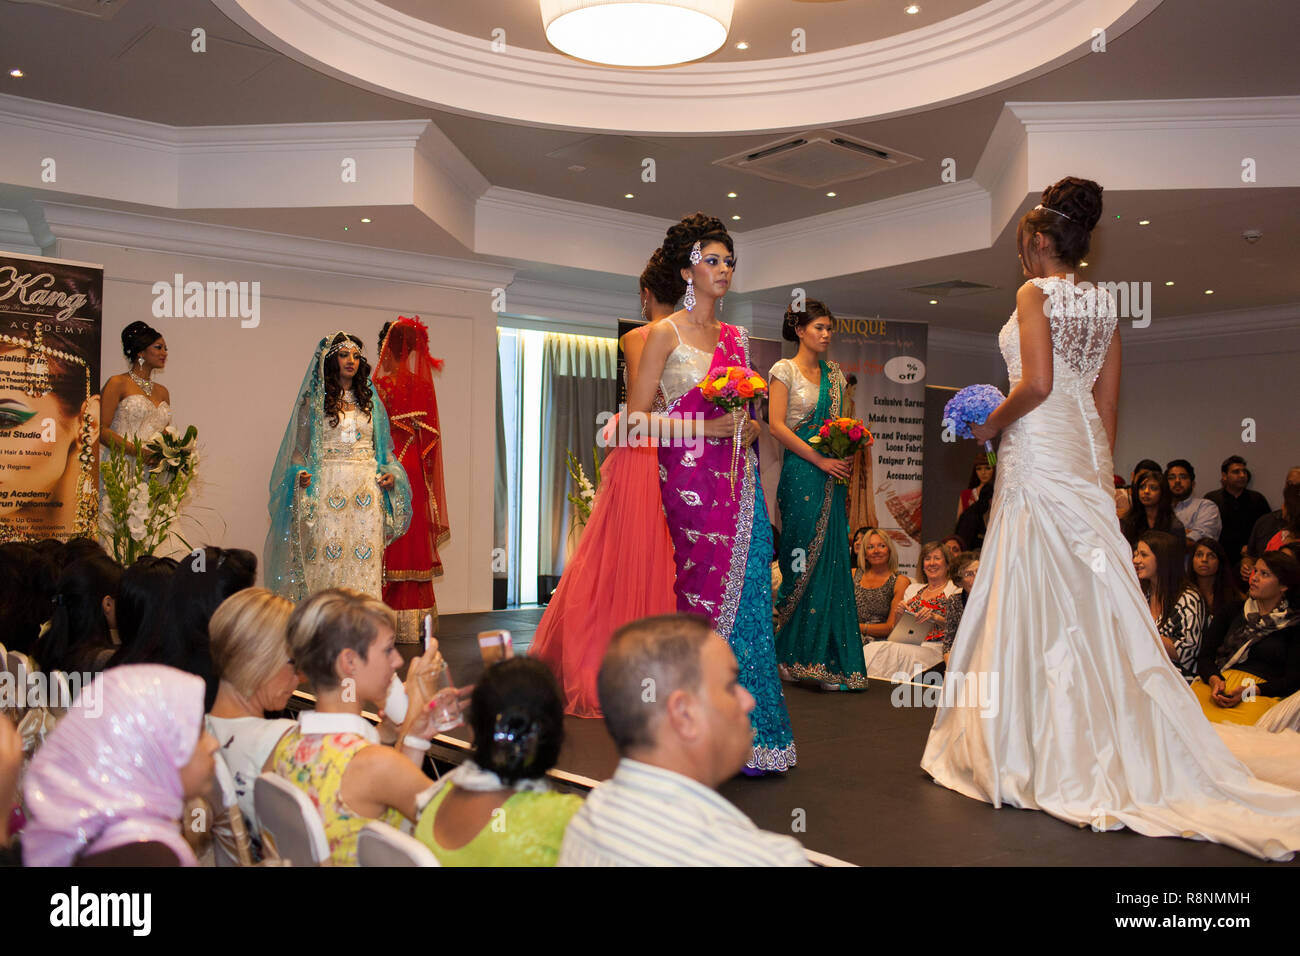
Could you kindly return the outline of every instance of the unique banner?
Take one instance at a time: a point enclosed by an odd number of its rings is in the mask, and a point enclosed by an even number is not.
[[[889,534],[898,547],[900,567],[912,576],[919,553],[922,523],[923,451],[927,338],[926,323],[838,317],[829,357],[838,362],[850,385],[844,415],[865,420],[875,440],[873,445],[859,454],[849,488],[849,534],[861,527],[877,527]]]
[[[0,252],[0,541],[96,537],[98,508],[99,390],[103,268],[98,265]]]

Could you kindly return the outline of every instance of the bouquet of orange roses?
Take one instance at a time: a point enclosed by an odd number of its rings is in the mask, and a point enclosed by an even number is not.
[[[699,384],[703,397],[713,404],[729,412],[733,412],[744,407],[751,399],[764,397],[767,393],[767,382],[752,369],[738,366],[720,366],[711,369],[705,380]],[[734,499],[734,485],[741,454],[741,437],[745,420],[744,415],[735,415],[735,429],[730,476],[731,493]]]
[[[862,420],[845,417],[825,419],[817,434],[809,440],[809,444],[826,456],[841,459],[851,458],[862,448],[873,444],[874,438]],[[848,485],[847,480],[836,478],[837,484]]]

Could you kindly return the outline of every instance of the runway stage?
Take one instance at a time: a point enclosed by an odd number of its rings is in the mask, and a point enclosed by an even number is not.
[[[835,694],[786,685],[786,696],[799,756],[798,766],[782,776],[754,779],[736,777],[720,791],[764,829],[796,835],[806,847],[835,860],[870,866],[1150,866],[1189,867],[1272,865],[1223,846],[1187,840],[1143,837],[1129,831],[1103,832],[1080,829],[1036,811],[992,807],[935,785],[918,765],[934,712],[926,707],[893,707],[890,683],[874,681],[868,692]],[[482,667],[474,635],[483,630],[502,628],[511,631],[517,655],[525,654],[543,610],[530,609],[441,616],[438,634],[444,656],[458,685],[475,681]],[[618,758],[601,721],[566,718],[566,743],[554,776],[563,785],[581,791],[610,776]],[[438,758],[458,763],[465,751],[468,734],[460,728],[434,743]],[[400,645],[409,658],[416,646]]]

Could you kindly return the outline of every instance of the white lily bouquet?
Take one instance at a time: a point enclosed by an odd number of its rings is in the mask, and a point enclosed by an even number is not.
[[[595,479],[594,483],[588,478],[579,458],[566,448],[566,464],[569,474],[575,485],[575,492],[567,495],[567,499],[574,507],[571,523],[570,534],[577,528],[584,526],[590,517],[595,495],[600,483],[600,458],[593,447],[593,459],[595,463]]]
[[[137,437],[130,452],[113,447],[101,470],[106,502],[101,524],[104,538],[111,543],[114,558],[125,566],[159,548],[179,514],[197,469],[199,458],[196,450],[197,430],[192,424],[183,435],[172,425],[144,442]]]

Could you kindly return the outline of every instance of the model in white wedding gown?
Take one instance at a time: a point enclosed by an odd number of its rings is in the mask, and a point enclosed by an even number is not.
[[[939,783],[974,799],[1043,811],[1078,825],[1211,840],[1268,859],[1288,859],[1300,845],[1300,793],[1258,780],[1229,750],[1163,649],[1132,565],[1132,555],[1115,518],[1110,446],[1091,393],[1116,326],[1114,301],[1105,291],[1082,290],[1060,278],[1032,280],[1047,296],[1053,355],[1053,386],[1048,399],[1003,431],[993,503],[977,578],[968,599],[948,666],[949,695],[938,709],[921,765]],[[1014,313],[998,337],[1013,388],[1021,378],[1019,323]],[[987,694],[977,702],[973,687]]]
[[[144,443],[165,429],[171,422],[171,411],[167,402],[155,405],[151,399],[143,394],[136,393],[125,396],[118,402],[110,428],[128,442],[138,437]]]

